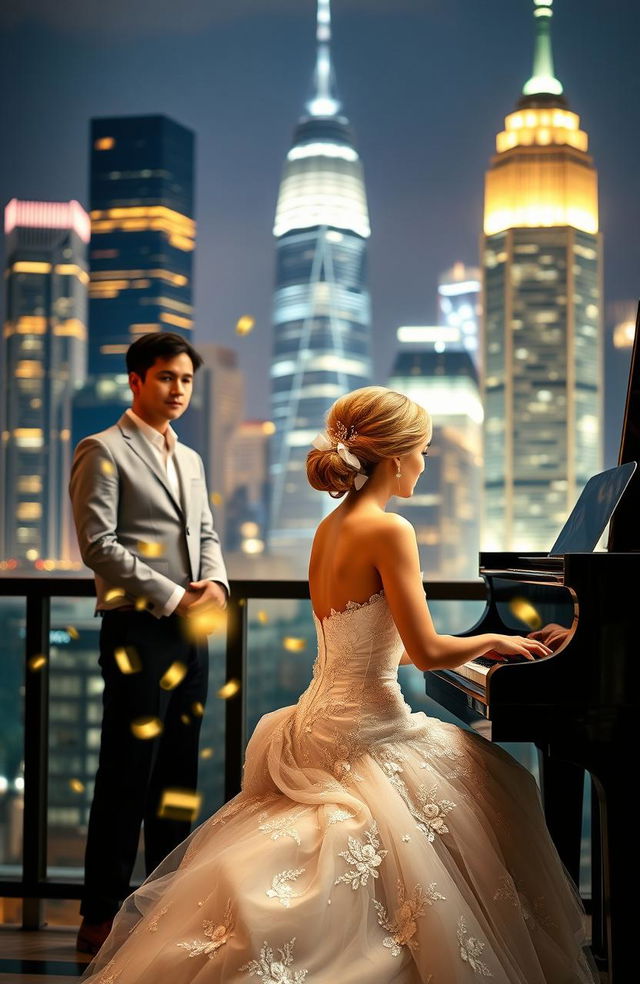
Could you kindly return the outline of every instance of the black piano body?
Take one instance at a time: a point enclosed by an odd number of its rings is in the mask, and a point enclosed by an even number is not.
[[[518,553],[480,553],[480,574],[487,584],[487,607],[475,626],[457,635],[470,636],[490,632],[524,635],[551,622],[566,629],[566,636],[551,656],[532,661],[497,663],[489,660],[474,660],[457,669],[425,673],[427,695],[490,740],[533,742],[538,747],[542,796],[548,826],[562,860],[576,883],[579,879],[584,769],[592,776],[592,934],[594,955],[601,966],[608,966],[611,984],[626,981],[634,936],[631,930],[632,897],[638,887],[631,849],[633,813],[628,804],[635,772],[632,755],[638,745],[631,735],[640,688],[638,625],[640,610],[640,553],[575,553],[552,557],[525,551]]]

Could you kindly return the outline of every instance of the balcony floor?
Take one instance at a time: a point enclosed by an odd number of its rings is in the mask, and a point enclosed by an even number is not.
[[[15,928],[0,927],[0,984],[43,984],[47,982],[54,984],[71,984],[78,981],[89,959],[75,950],[76,928],[56,927],[48,927],[38,931],[25,931]],[[608,984],[609,978],[607,972],[601,972],[600,977],[601,984]]]

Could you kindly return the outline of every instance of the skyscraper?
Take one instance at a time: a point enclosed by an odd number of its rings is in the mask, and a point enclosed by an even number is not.
[[[90,210],[91,224],[89,310],[89,380],[75,402],[73,442],[113,424],[131,401],[124,359],[127,348],[139,335],[155,331],[173,331],[190,340],[193,330],[192,275],[195,228],[193,205],[194,169],[194,133],[163,115],[93,119],[91,123],[90,182]],[[176,428],[187,440],[190,423],[188,419]]]
[[[195,224],[193,216],[194,133],[163,115],[94,119],[91,124],[90,207],[91,227],[90,278],[90,327],[89,371],[92,375],[121,373],[123,353],[138,334],[168,329],[189,338],[193,327],[192,288],[192,261],[195,244]]]
[[[70,523],[67,488],[71,451],[71,416],[74,388],[82,384],[86,369],[86,326],[87,282],[86,245],[89,240],[89,218],[77,201],[62,203],[11,200],[5,210],[6,260],[6,315],[0,357],[2,372],[0,406],[2,441],[0,453],[3,510],[0,525],[0,560],[63,566],[69,561]]]
[[[201,401],[201,411],[198,416],[202,429],[200,441],[215,525],[224,547],[227,543],[227,512],[226,479],[227,463],[244,414],[245,377],[238,365],[238,358],[235,350],[212,343],[198,345],[198,351],[203,359],[203,366],[198,372],[195,387]]]
[[[601,244],[598,229],[597,175],[587,150],[588,140],[577,114],[569,109],[561,84],[554,74],[550,30],[553,0],[533,0],[536,30],[533,75],[525,84],[516,109],[505,118],[505,130],[497,135],[497,152],[486,175],[483,242],[484,308],[485,507],[483,549],[548,549],[588,478],[602,468],[603,398],[603,347],[601,305]]]
[[[425,471],[412,497],[395,501],[394,509],[411,521],[416,531],[421,565],[430,578],[450,579],[476,577],[480,527],[482,407],[479,390],[477,369],[467,348],[461,326],[403,326],[397,331],[398,349],[388,384],[390,388],[400,391],[428,410],[433,422],[433,436]]]
[[[440,276],[438,287],[438,323],[453,329],[459,332],[462,347],[471,354],[477,369],[480,361],[479,338],[481,307],[480,301],[481,273],[477,267],[467,267],[464,263],[458,262]]]
[[[270,471],[272,486],[270,544],[272,552],[291,557],[292,573],[305,574],[312,533],[330,503],[306,484],[305,457],[331,403],[341,394],[370,382],[370,309],[366,278],[366,250],[370,229],[362,167],[349,126],[336,95],[330,51],[330,0],[317,0],[317,54],[313,94],[294,133],[281,182],[274,227],[277,249],[272,376],[272,419],[275,425]]]

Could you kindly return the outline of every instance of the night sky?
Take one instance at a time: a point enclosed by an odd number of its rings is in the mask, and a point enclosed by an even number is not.
[[[195,290],[197,339],[233,345],[248,376],[247,416],[269,417],[267,366],[271,349],[270,311],[274,264],[272,224],[281,171],[294,126],[310,90],[315,48],[315,0],[109,0],[1,0],[0,15],[1,134],[0,177],[1,205],[11,198],[65,200],[75,197],[87,208],[89,119],[93,116],[163,113],[192,128],[197,134],[196,214],[198,229]],[[505,115],[513,109],[532,66],[533,22],[531,0],[333,0],[333,52],[339,92],[363,159],[372,227],[369,253],[376,382],[385,383],[394,352],[397,325],[434,322],[437,275],[457,260],[477,264],[484,175]],[[640,88],[637,49],[640,9],[635,0],[556,0],[552,25],[556,71],[572,109],[579,112],[599,174],[601,227],[604,233],[606,302],[637,298],[640,291]],[[607,366],[608,464],[614,464],[628,357],[610,351]],[[257,318],[254,333],[241,339],[233,332],[236,319],[247,312]]]

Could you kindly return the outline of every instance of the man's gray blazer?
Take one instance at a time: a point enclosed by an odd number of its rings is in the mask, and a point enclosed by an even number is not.
[[[174,497],[165,471],[134,422],[125,413],[116,425],[82,440],[76,448],[71,472],[70,492],[82,561],[95,573],[97,600],[96,610],[115,608],[145,598],[149,612],[159,617],[177,585],[187,588],[189,581],[210,580],[221,582],[229,590],[218,536],[214,530],[202,461],[197,452],[177,442],[174,452],[174,461],[180,482],[182,506]]]

